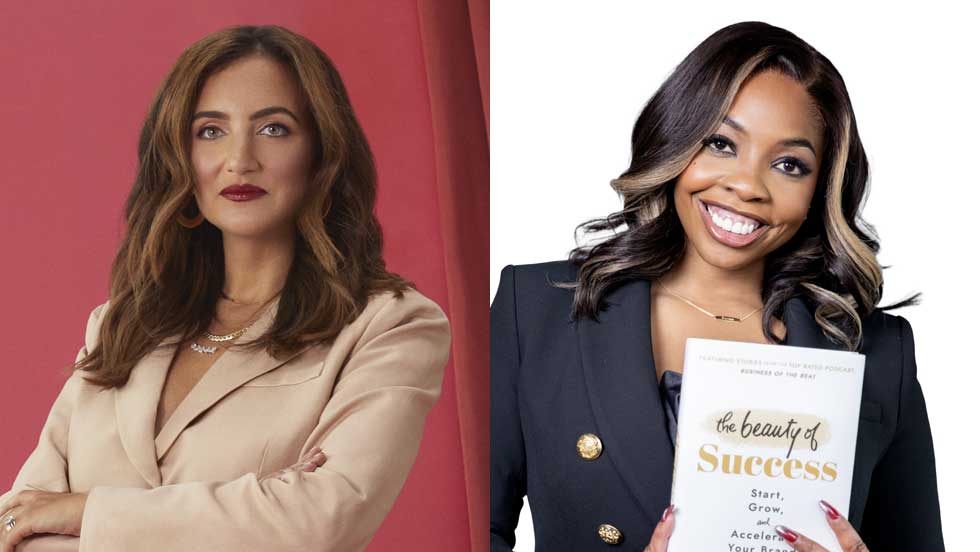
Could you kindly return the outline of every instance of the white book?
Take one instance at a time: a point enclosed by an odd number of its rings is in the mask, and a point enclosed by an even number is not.
[[[686,343],[680,398],[671,502],[676,505],[675,526],[668,549],[677,552],[792,552],[792,547],[774,532],[775,525],[784,525],[819,542],[831,552],[842,551],[817,502],[823,498],[847,518],[850,499],[865,359],[862,354],[836,350],[691,338]]]

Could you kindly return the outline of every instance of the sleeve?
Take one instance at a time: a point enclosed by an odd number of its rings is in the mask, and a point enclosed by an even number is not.
[[[425,418],[440,394],[444,369],[449,353],[450,335],[448,322],[440,307],[416,292],[406,292],[401,299],[390,298],[377,309],[345,362],[330,399],[311,434],[310,442],[320,445],[328,460],[314,472],[289,472],[282,480],[275,478],[260,480],[251,472],[231,481],[178,483],[152,489],[96,487],[90,490],[82,522],[80,550],[84,552],[165,551],[175,550],[296,551],[323,550],[353,552],[366,547],[399,493],[418,452]]]
[[[490,492],[491,498],[490,521],[490,552],[512,551],[515,544],[515,533],[526,490],[526,469],[524,444],[518,404],[517,378],[520,362],[516,311],[514,266],[507,266],[502,272],[496,295],[491,306],[491,455]]]
[[[82,378],[80,373],[76,371],[65,383],[53,404],[41,431],[38,443],[26,460],[15,479],[10,490],[0,496],[0,513],[4,512],[4,506],[10,496],[24,489],[54,492],[70,492],[70,486],[67,474],[67,445],[69,428],[78,388]],[[85,341],[75,358],[77,362],[87,355],[89,347],[95,343],[100,313],[105,303],[93,309],[86,324]]]
[[[67,467],[67,448],[68,434],[78,386],[80,382],[80,373],[76,371],[66,382],[55,401],[42,428],[38,443],[21,468],[10,490],[0,496],[0,513],[4,512],[6,501],[14,494],[24,489],[54,492],[70,492]],[[78,550],[79,538],[65,535],[41,534],[27,538],[16,547],[16,552],[74,552]],[[85,357],[96,342],[100,317],[106,302],[92,309],[86,325],[84,344],[76,356],[75,363]]]
[[[902,357],[902,374],[897,426],[893,440],[876,466],[872,474],[868,499],[860,533],[869,550],[876,551],[911,552],[925,551],[940,552],[945,550],[941,524],[933,443],[923,394],[918,380],[912,328],[905,318],[898,316]]]

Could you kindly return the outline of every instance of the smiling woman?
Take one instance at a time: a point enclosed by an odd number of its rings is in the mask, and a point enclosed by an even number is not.
[[[126,206],[126,233],[112,268],[110,297],[92,310],[74,369],[52,408],[38,444],[1,500],[0,552],[7,552],[32,535],[58,534],[81,537],[73,543],[81,551],[247,550],[364,550],[392,506],[418,451],[425,419],[440,393],[450,338],[448,321],[439,306],[384,266],[381,228],[374,215],[376,171],[370,150],[333,63],[312,42],[279,26],[229,28],[201,39],[180,56],[153,101],[140,136],[138,174]]]
[[[861,416],[847,519],[826,502],[816,503],[839,542],[815,544],[782,524],[765,530],[764,540],[808,550],[932,551],[943,550],[932,436],[916,368],[913,334],[908,321],[885,311],[917,303],[917,296],[892,305],[879,305],[883,282],[876,235],[860,214],[868,179],[868,165],[844,80],[829,60],[791,32],[762,22],[741,22],[715,31],[686,56],[649,100],[633,126],[631,165],[611,182],[622,198],[622,209],[583,225],[587,232],[610,232],[599,242],[574,249],[567,261],[505,267],[491,309],[491,551],[514,549],[515,531],[525,496],[533,511],[535,542],[539,550],[606,550],[610,544],[650,552],[666,552],[675,517],[686,505],[670,505],[680,391],[687,339],[699,338],[857,351],[866,357],[862,410],[882,415]],[[733,472],[742,458],[722,451],[701,450],[704,468]],[[818,477],[819,470],[793,460],[771,475]],[[686,520],[699,528],[709,520]],[[792,517],[778,518],[792,527]]]

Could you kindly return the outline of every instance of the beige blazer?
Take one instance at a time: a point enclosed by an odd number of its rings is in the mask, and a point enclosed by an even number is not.
[[[0,497],[0,507],[13,492],[28,489],[62,492],[89,492],[79,537],[47,535],[28,538],[17,550],[79,550],[83,552],[246,551],[358,551],[365,548],[394,502],[416,457],[426,415],[439,395],[450,344],[449,323],[439,306],[416,291],[407,291],[401,300],[388,293],[375,295],[359,317],[343,329],[331,346],[312,346],[288,359],[276,360],[263,352],[249,354],[231,349],[223,353],[173,413],[154,440],[157,405],[178,339],[175,335],[141,360],[123,388],[100,392],[76,371],[60,392],[43,427],[38,444],[18,474],[11,490]],[[326,454],[326,463],[313,472],[291,472],[282,479],[261,477],[292,464],[317,444]],[[105,303],[92,310],[79,359],[95,346]],[[279,303],[277,299],[239,340],[255,338],[270,326]]]

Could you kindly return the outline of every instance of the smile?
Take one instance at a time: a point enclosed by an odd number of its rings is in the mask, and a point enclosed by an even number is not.
[[[757,240],[769,227],[757,220],[728,211],[715,205],[709,206],[702,201],[698,200],[699,211],[709,234],[717,241],[730,247],[739,248],[748,246]]]

